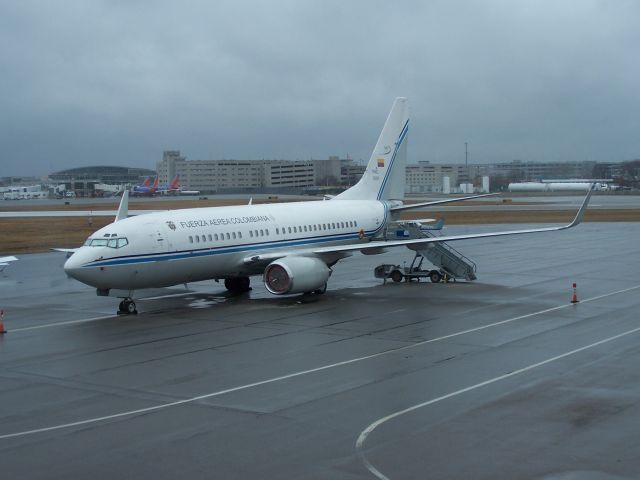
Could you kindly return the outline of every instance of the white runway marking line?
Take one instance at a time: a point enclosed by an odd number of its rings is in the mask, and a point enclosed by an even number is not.
[[[14,328],[10,329],[10,333],[17,332],[21,332],[40,329],[76,324],[85,323],[113,318],[117,318],[117,315],[104,315],[106,316],[95,317],[84,319],[75,320],[38,325],[31,326],[18,328]]]
[[[389,478],[373,466],[366,457],[363,450],[363,446],[368,437],[376,428],[390,420],[397,418],[405,414],[476,389],[489,385],[534,369],[567,357],[615,340],[635,333],[640,332],[640,326],[633,329],[604,339],[593,343],[550,358],[530,365],[511,372],[447,394],[424,402],[393,413],[379,419],[374,422],[361,432],[356,442],[356,449],[361,460],[366,468],[375,476],[381,480],[389,480]]]
[[[7,434],[0,435],[0,440],[59,430],[101,422],[160,410],[194,402],[256,387],[302,376],[351,364],[418,347],[423,345],[440,341],[523,319],[562,309],[577,306],[574,304],[568,303],[562,305],[474,328],[420,342],[395,348],[372,354],[289,374],[223,390],[172,402],[134,410],[57,425]],[[585,303],[637,289],[640,289],[639,285],[580,301]]]

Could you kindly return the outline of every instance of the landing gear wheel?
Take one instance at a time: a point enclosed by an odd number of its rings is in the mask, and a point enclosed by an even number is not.
[[[126,298],[120,302],[119,307],[118,314],[135,314],[139,313],[137,311],[135,302],[130,298]]]
[[[248,277],[239,277],[238,280],[240,291],[245,292],[249,291],[251,290],[250,283],[250,278]]]
[[[402,273],[398,270],[394,270],[391,274],[391,278],[394,282],[398,283],[402,281],[403,277]]]
[[[442,279],[442,275],[437,271],[431,271],[429,275],[431,282],[435,283],[439,283]]]
[[[226,289],[233,293],[239,293],[246,292],[251,290],[250,283],[250,277],[233,277],[231,278],[225,278],[224,284]]]
[[[137,311],[135,302],[132,300],[128,300],[130,301],[125,301],[125,306],[128,314],[137,314]]]
[[[327,287],[327,283],[325,283],[322,287],[313,291],[313,293],[320,295],[326,293]]]

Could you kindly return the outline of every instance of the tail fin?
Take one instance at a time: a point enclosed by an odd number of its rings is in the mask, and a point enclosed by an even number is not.
[[[169,187],[169,189],[178,189],[180,185],[179,174],[172,180],[172,181]]]
[[[128,207],[129,191],[125,190],[122,197],[117,214],[114,221],[115,222],[122,220],[128,217]]]
[[[152,192],[154,192],[158,189],[159,181],[159,176],[156,176],[152,187],[151,188]]]
[[[406,148],[409,118],[407,98],[398,97],[394,102],[362,178],[357,184],[335,197],[340,200],[397,199],[404,199],[406,152]]]
[[[149,187],[151,183],[151,177],[147,177],[144,181],[142,185],[142,186]]]

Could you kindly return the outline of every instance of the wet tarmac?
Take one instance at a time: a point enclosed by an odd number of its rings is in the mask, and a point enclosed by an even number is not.
[[[255,277],[251,293],[232,297],[215,281],[149,292],[138,302],[139,316],[115,317],[118,300],[95,296],[93,290],[63,275],[64,254],[26,254],[0,274],[0,303],[9,332],[0,338],[0,454],[3,478],[142,478],[463,479],[615,479],[640,477],[640,316],[640,223],[588,223],[568,231],[517,237],[457,242],[454,246],[478,263],[476,282],[387,284],[373,278],[373,268],[380,263],[409,263],[413,255],[403,248],[378,256],[357,255],[337,264],[325,296],[272,297]],[[449,227],[447,233],[501,229],[505,226]],[[577,282],[579,303],[571,305],[572,283]]]

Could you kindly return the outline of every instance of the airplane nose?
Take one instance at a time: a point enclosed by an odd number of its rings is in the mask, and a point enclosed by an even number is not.
[[[63,268],[66,274],[71,277],[77,279],[77,273],[81,267],[79,259],[79,255],[76,252],[69,257],[64,264]]]
[[[88,266],[88,263],[95,259],[96,253],[91,250],[81,248],[70,256],[66,261],[63,267],[64,271],[69,277],[91,286],[98,287],[100,283],[103,279],[97,267],[92,267]]]

